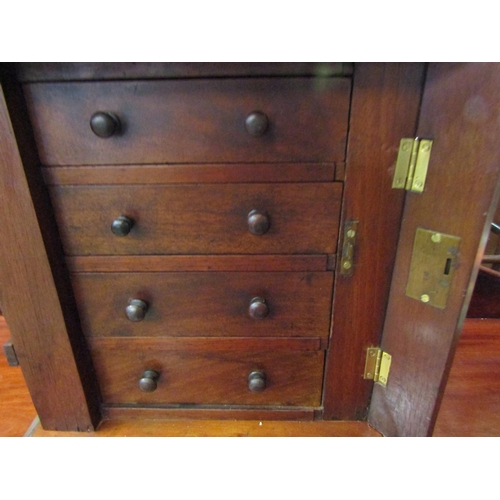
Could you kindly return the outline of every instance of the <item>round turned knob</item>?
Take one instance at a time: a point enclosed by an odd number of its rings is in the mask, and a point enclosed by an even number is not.
[[[248,379],[248,387],[250,391],[255,392],[259,392],[263,391],[266,387],[266,377],[264,372],[260,371],[254,371],[249,374]]]
[[[111,227],[111,231],[117,236],[127,236],[130,232],[135,222],[130,218],[126,216],[120,216],[112,222]]]
[[[270,226],[270,222],[269,217],[265,214],[257,210],[253,210],[247,215],[248,229],[251,234],[258,235],[262,235],[268,232]]]
[[[146,370],[143,374],[141,379],[139,381],[139,387],[141,391],[146,392],[154,392],[157,387],[157,382],[159,378],[159,373],[153,370]]]
[[[269,308],[264,298],[260,297],[254,297],[251,301],[249,307],[249,313],[250,317],[256,320],[260,320],[266,318],[269,313]]]
[[[118,117],[114,114],[110,112],[97,112],[92,115],[90,122],[90,126],[95,135],[102,138],[108,138],[116,134],[120,129],[120,121]]]
[[[136,322],[141,321],[144,319],[148,309],[148,305],[145,301],[138,299],[132,299],[129,304],[126,308],[126,312],[127,318],[131,321]]]
[[[255,111],[248,115],[245,121],[245,125],[246,129],[251,136],[257,137],[261,136],[265,133],[268,128],[269,122],[268,117],[263,113],[259,111]]]

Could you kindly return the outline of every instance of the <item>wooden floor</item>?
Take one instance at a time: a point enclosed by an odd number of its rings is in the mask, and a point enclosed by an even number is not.
[[[109,436],[380,436],[377,432],[363,422],[312,422],[248,421],[159,421],[104,421],[96,432],[88,434],[44,431],[36,420],[36,411],[32,404],[19,367],[8,367],[4,355],[0,355],[0,436]],[[500,319],[482,320],[468,319],[457,352],[434,433],[435,436],[500,436]],[[10,336],[4,318],[0,317],[0,345],[4,344]]]

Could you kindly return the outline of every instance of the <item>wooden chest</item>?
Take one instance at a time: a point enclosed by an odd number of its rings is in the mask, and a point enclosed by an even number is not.
[[[184,64],[32,64],[4,68],[4,87],[7,105],[3,121],[11,120],[23,169],[15,171],[26,190],[26,215],[26,234],[8,233],[20,245],[33,241],[18,259],[24,276],[18,292],[4,292],[1,305],[15,334],[16,349],[44,428],[84,430],[98,424],[100,418],[146,416],[157,418],[198,417],[278,419],[366,419],[374,382],[362,379],[367,347],[380,345],[400,231],[405,193],[391,188],[400,138],[415,136],[425,79],[424,64]],[[36,287],[21,305],[16,301],[30,287],[29,275]],[[348,233],[355,246],[346,245],[347,227],[354,220],[360,224]],[[463,301],[449,312],[447,322],[457,318]],[[471,244],[470,255],[477,250],[479,232]],[[32,320],[20,319],[30,307],[33,311]],[[14,279],[5,265],[4,282]],[[39,334],[26,332],[37,321]],[[470,280],[472,264],[461,279]],[[4,178],[14,179],[7,165]]]

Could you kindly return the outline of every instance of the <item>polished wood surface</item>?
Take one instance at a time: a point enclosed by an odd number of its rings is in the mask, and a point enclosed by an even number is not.
[[[93,349],[136,351],[146,352],[182,350],[182,352],[202,353],[206,351],[215,352],[234,352],[291,351],[315,351],[324,349],[325,345],[324,339],[316,338],[293,338],[267,337],[263,338],[235,337],[230,338],[210,337],[161,337],[157,338],[145,337],[135,337],[127,338],[125,343],[121,337],[94,337],[88,340]]]
[[[32,152],[21,102],[10,115],[4,96],[0,91],[0,210],[0,240],[0,282],[2,286],[2,310],[10,326],[13,343],[35,406],[45,426],[59,430],[87,430],[99,422],[98,393],[91,372],[91,361],[75,316],[68,283],[64,279],[64,265],[60,265],[63,258],[57,237],[50,229],[50,206],[45,195],[36,157]],[[19,99],[15,88],[6,83],[5,87],[11,107]],[[22,147],[23,157],[18,148],[18,144]]]
[[[378,433],[364,422],[311,422],[253,421],[205,421],[195,420],[173,421],[147,421],[113,420],[103,422],[98,431],[90,433],[62,433],[45,431],[39,426],[34,432],[33,437],[115,437],[119,436],[158,437],[174,436],[183,437],[216,437],[220,436],[227,437],[381,437]]]
[[[87,166],[65,167],[43,167],[42,171],[47,185],[89,185],[156,184],[208,183],[213,184],[239,183],[288,182],[326,182],[336,180],[343,181],[343,163],[261,163],[239,164],[209,164],[195,165],[191,164],[157,165]]]
[[[369,422],[385,435],[429,435],[432,431],[476,276],[479,262],[490,228],[491,219],[497,206],[500,157],[498,142],[500,123],[497,119],[497,111],[500,104],[500,65],[478,63],[436,64],[429,65],[418,130],[418,137],[432,137],[434,141],[425,189],[422,194],[409,193],[407,196],[385,327],[381,347],[393,356],[387,388],[375,385],[370,408]],[[418,227],[461,237],[458,258],[459,264],[455,270],[445,310],[439,309],[409,297],[405,293],[416,231]],[[449,91],[453,81],[453,92]]]
[[[320,406],[321,398],[324,351],[280,351],[268,352],[224,351],[184,352],[180,346],[176,351],[160,351],[120,349],[92,349],[92,355],[103,398],[105,404],[125,405],[129,404],[146,405],[263,405],[286,406]],[[160,374],[155,391],[146,393],[139,390],[139,382],[145,370],[154,370]],[[259,393],[248,389],[248,376],[255,371],[265,372],[266,388]]]
[[[353,63],[318,62],[314,63],[295,62],[279,63],[262,63],[257,62],[245,63],[186,63],[178,62],[160,63],[140,62],[136,63],[102,62],[75,63],[65,62],[27,62],[16,64],[14,68],[20,81],[93,80],[110,79],[169,78],[231,77],[254,76],[346,76],[352,75]]]
[[[415,133],[425,66],[421,64],[392,64],[356,64],[353,85],[352,105],[346,167],[344,201],[341,228],[345,221],[358,220],[359,224],[354,260],[354,271],[351,277],[338,276],[335,282],[333,328],[325,378],[325,418],[350,419],[366,418],[373,383],[362,379],[367,347],[377,345],[381,335],[387,302],[392,268],[398,239],[404,192],[391,189],[400,138],[411,136]]]
[[[208,406],[192,407],[186,406],[166,407],[130,405],[126,407],[110,406],[103,406],[103,420],[135,420],[139,419],[150,420],[238,420],[287,421],[301,421],[301,422],[318,420],[321,414],[321,408],[296,406],[294,407],[286,406],[244,406],[226,405],[222,407],[212,407]]]
[[[296,78],[209,79],[64,83],[25,84],[24,89],[41,160],[44,165],[94,165],[146,163],[294,162],[302,161],[319,162],[343,161],[345,152],[350,91],[350,79],[346,78]],[[110,112],[116,115],[121,124],[120,132],[104,139],[95,135],[88,124],[95,112]],[[256,112],[265,113],[269,119],[267,130],[257,137],[248,132],[245,125],[248,115]]]
[[[241,420],[241,410],[232,412],[230,421],[213,419],[223,417],[212,410],[212,420],[200,420],[188,410],[170,416],[170,420],[158,420],[165,417],[165,412],[152,409],[131,410],[126,411],[110,408],[104,411],[105,420],[96,432],[76,433],[46,431],[39,424],[37,420],[33,435],[41,437],[134,436],[345,436],[376,436],[380,435],[364,422],[314,421],[311,412],[296,410],[287,419],[298,418],[302,421],[283,421],[283,415],[261,410],[250,420]],[[500,414],[497,384],[500,379],[498,372],[500,365],[500,323],[494,320],[466,320],[434,431],[434,436],[500,436]],[[24,436],[36,414],[20,368],[10,368],[0,354],[0,436]],[[11,337],[4,319],[0,317],[0,343]]]
[[[67,257],[66,262],[70,271],[74,273],[79,272],[161,272],[196,271],[225,271],[230,272],[243,271],[278,272],[287,271],[291,272],[298,271],[321,271],[332,270],[335,262],[335,255],[209,255],[196,256],[176,255],[161,256],[150,255],[146,256],[81,256]]]
[[[287,253],[310,254],[335,253],[342,191],[342,183],[314,183],[290,184],[261,184],[128,186],[52,186],[50,192],[66,255],[185,254],[278,254]],[[268,214],[271,229],[260,237],[249,232],[247,218],[252,209]],[[134,219],[134,225],[128,237],[118,237],[111,232],[111,223],[120,215]]]
[[[36,416],[36,410],[34,406],[28,390],[20,367],[13,367],[9,366],[5,357],[0,350],[0,437],[11,436],[23,436],[33,420]],[[0,345],[3,345],[10,337],[10,332],[3,316],[0,316]]]
[[[432,436],[495,436],[500,437],[500,321],[496,319],[467,319],[455,355]]]
[[[207,273],[172,273],[105,273],[99,274],[85,273],[73,275],[72,280],[83,331],[88,336],[259,336],[286,336],[327,337],[329,333],[333,272],[309,273],[249,273]],[[143,321],[128,321],[125,310],[132,298],[147,302],[148,308]],[[265,298],[269,311],[268,317],[260,320],[253,319],[249,313],[250,302],[256,297]]]

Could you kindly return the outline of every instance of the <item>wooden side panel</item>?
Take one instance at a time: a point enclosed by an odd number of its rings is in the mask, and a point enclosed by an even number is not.
[[[36,160],[27,153],[22,159],[15,139],[28,145],[27,134],[22,134],[23,111],[22,106],[16,107],[12,123],[3,93],[0,92],[0,282],[2,289],[2,309],[10,327],[18,358],[35,406],[45,428],[57,430],[81,430],[92,429],[99,421],[97,388],[93,382],[90,359],[84,348],[78,326],[72,319],[70,300],[60,274],[64,267],[62,260],[62,251],[58,252],[57,241],[42,229],[42,224],[37,218],[37,210],[49,221],[50,207],[42,192],[32,189],[36,182]],[[13,100],[17,94],[12,90]],[[59,264],[54,259],[59,255]]]
[[[400,139],[415,134],[425,66],[421,64],[356,64],[354,74],[353,93],[346,167],[345,194],[342,221],[359,220],[359,225],[353,277],[342,277],[339,272],[336,279],[331,347],[328,355],[324,397],[325,419],[361,419],[366,417],[372,384],[362,379],[366,348],[378,343],[381,334],[395,255],[404,196],[403,192],[391,189],[392,181]]]
[[[423,436],[431,434],[476,276],[480,257],[484,247],[498,196],[496,189],[500,168],[500,64],[461,63],[457,64],[431,64],[428,72],[418,132],[419,137],[433,138],[434,142],[426,186],[423,194],[408,194],[405,208],[402,228],[382,344],[382,348],[392,354],[392,363],[387,388],[375,386],[369,416],[370,423],[385,435]],[[415,234],[418,227],[454,235],[461,238],[458,260],[446,307],[442,310],[408,297],[405,293]]]

